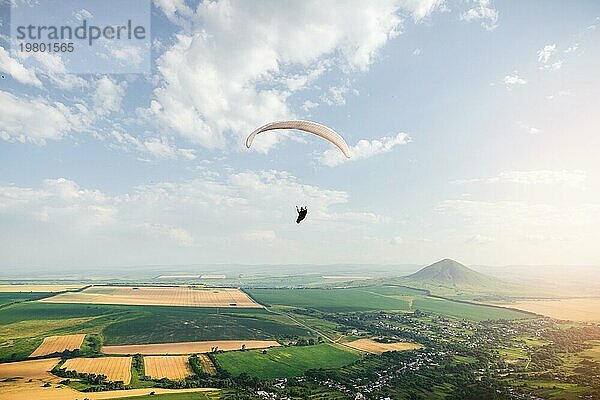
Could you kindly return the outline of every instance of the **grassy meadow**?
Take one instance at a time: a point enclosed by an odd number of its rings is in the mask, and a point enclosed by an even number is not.
[[[338,346],[327,344],[320,344],[312,346],[302,346],[286,347],[269,349],[265,354],[260,350],[227,352],[214,355],[220,366],[235,376],[245,372],[253,376],[261,378],[287,377],[298,376],[308,369],[323,368],[335,368],[352,363],[360,358],[358,354]]]
[[[419,310],[461,319],[480,320],[530,318],[529,314],[504,308],[453,301],[452,300],[428,296],[426,291],[399,286],[370,286],[366,287],[330,289],[250,289],[246,291],[255,299],[263,305],[305,308],[331,313],[340,312],[378,311],[395,311],[406,312]]]
[[[6,306],[0,309],[0,361],[19,360],[26,359],[42,341],[45,336],[85,333],[106,345],[138,344],[189,341],[240,339],[264,339],[293,338],[310,335],[306,329],[295,324],[286,317],[275,315],[261,309],[238,309],[230,311],[208,308],[145,306],[127,306],[25,302]],[[95,352],[95,346],[86,339],[81,352]]]

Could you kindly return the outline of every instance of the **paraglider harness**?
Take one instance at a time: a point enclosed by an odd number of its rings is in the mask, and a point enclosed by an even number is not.
[[[298,224],[306,217],[307,213],[307,207],[300,207],[300,209],[299,210],[297,205],[296,208],[298,215],[296,222]]]

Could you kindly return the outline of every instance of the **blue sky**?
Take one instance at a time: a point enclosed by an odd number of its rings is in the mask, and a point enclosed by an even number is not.
[[[10,49],[7,2],[2,12],[0,120],[0,266],[74,266],[223,263],[428,263],[447,256],[469,264],[600,264],[600,184],[599,180],[600,6],[597,2],[530,1],[526,2],[456,1],[303,2],[229,1],[193,3],[176,0],[155,0],[152,9],[152,74],[74,75],[57,56],[26,59]],[[335,128],[354,150],[352,160],[345,162],[328,142],[296,132],[259,136],[250,152],[242,145],[247,134],[262,123],[285,118],[311,119]],[[309,218],[298,227],[294,222],[296,205],[309,205]]]

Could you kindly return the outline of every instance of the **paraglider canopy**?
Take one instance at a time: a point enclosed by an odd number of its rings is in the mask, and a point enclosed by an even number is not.
[[[277,121],[266,124],[253,131],[246,139],[246,144],[247,148],[250,148],[256,136],[261,133],[273,130],[279,130],[292,129],[307,132],[321,137],[327,140],[337,146],[347,158],[350,158],[349,148],[343,137],[332,129],[315,122],[303,120],[286,120],[282,121]]]

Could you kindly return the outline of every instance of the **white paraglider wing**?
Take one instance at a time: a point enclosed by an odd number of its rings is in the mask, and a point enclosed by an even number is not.
[[[261,133],[273,130],[280,130],[291,129],[303,131],[317,135],[327,140],[337,146],[348,159],[350,156],[349,147],[343,138],[336,132],[330,128],[312,121],[298,120],[287,120],[283,121],[278,121],[269,123],[262,126],[254,131],[247,137],[246,142],[247,148],[250,148],[256,136]]]

